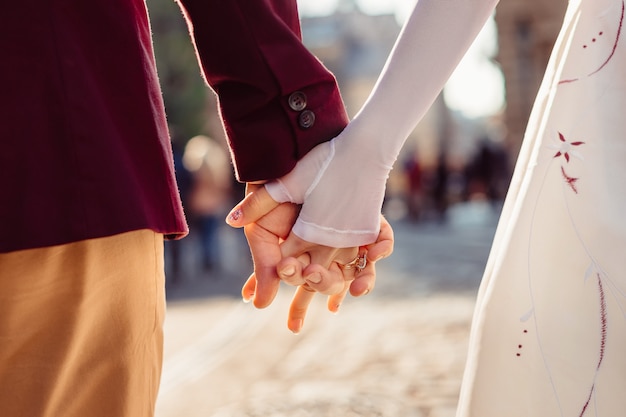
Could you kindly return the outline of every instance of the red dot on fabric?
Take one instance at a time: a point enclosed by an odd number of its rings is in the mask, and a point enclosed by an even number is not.
[[[587,48],[587,45],[583,45],[583,48]]]
[[[594,38],[593,37],[592,42],[596,42],[596,39]]]
[[[517,346],[519,347],[517,348],[520,348],[521,350],[522,346],[521,344]]]
[[[522,355],[519,353],[517,353],[516,356],[519,357]]]

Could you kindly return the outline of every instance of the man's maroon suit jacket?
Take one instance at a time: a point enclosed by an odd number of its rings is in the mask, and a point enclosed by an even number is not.
[[[168,129],[154,61],[148,17],[144,0],[13,0],[4,4],[0,19],[0,123],[2,146],[0,153],[0,252],[54,245],[146,228],[174,237],[188,232],[175,182]],[[179,0],[192,31],[205,78],[217,94],[239,181],[269,180],[287,173],[310,148],[337,135],[348,122],[334,78],[301,44],[295,0]]]

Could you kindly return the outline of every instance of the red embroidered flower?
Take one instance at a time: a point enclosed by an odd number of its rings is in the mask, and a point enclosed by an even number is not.
[[[557,132],[559,137],[560,143],[549,145],[550,149],[556,149],[557,151],[554,156],[554,159],[562,155],[568,163],[570,160],[570,155],[576,157],[581,160],[584,158],[573,148],[579,146],[586,142],[579,141],[571,142],[567,140],[561,132]]]

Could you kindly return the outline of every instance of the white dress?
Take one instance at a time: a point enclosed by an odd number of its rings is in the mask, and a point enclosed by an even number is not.
[[[626,29],[624,25],[624,0],[571,0],[532,113],[478,297],[472,328],[467,365],[463,381],[457,417],[626,417]]]

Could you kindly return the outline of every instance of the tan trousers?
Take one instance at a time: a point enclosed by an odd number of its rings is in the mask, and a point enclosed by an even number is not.
[[[109,237],[78,242],[65,245],[0,254],[0,417],[136,417],[153,416],[160,377],[163,345],[164,293],[163,237],[147,229]]]

